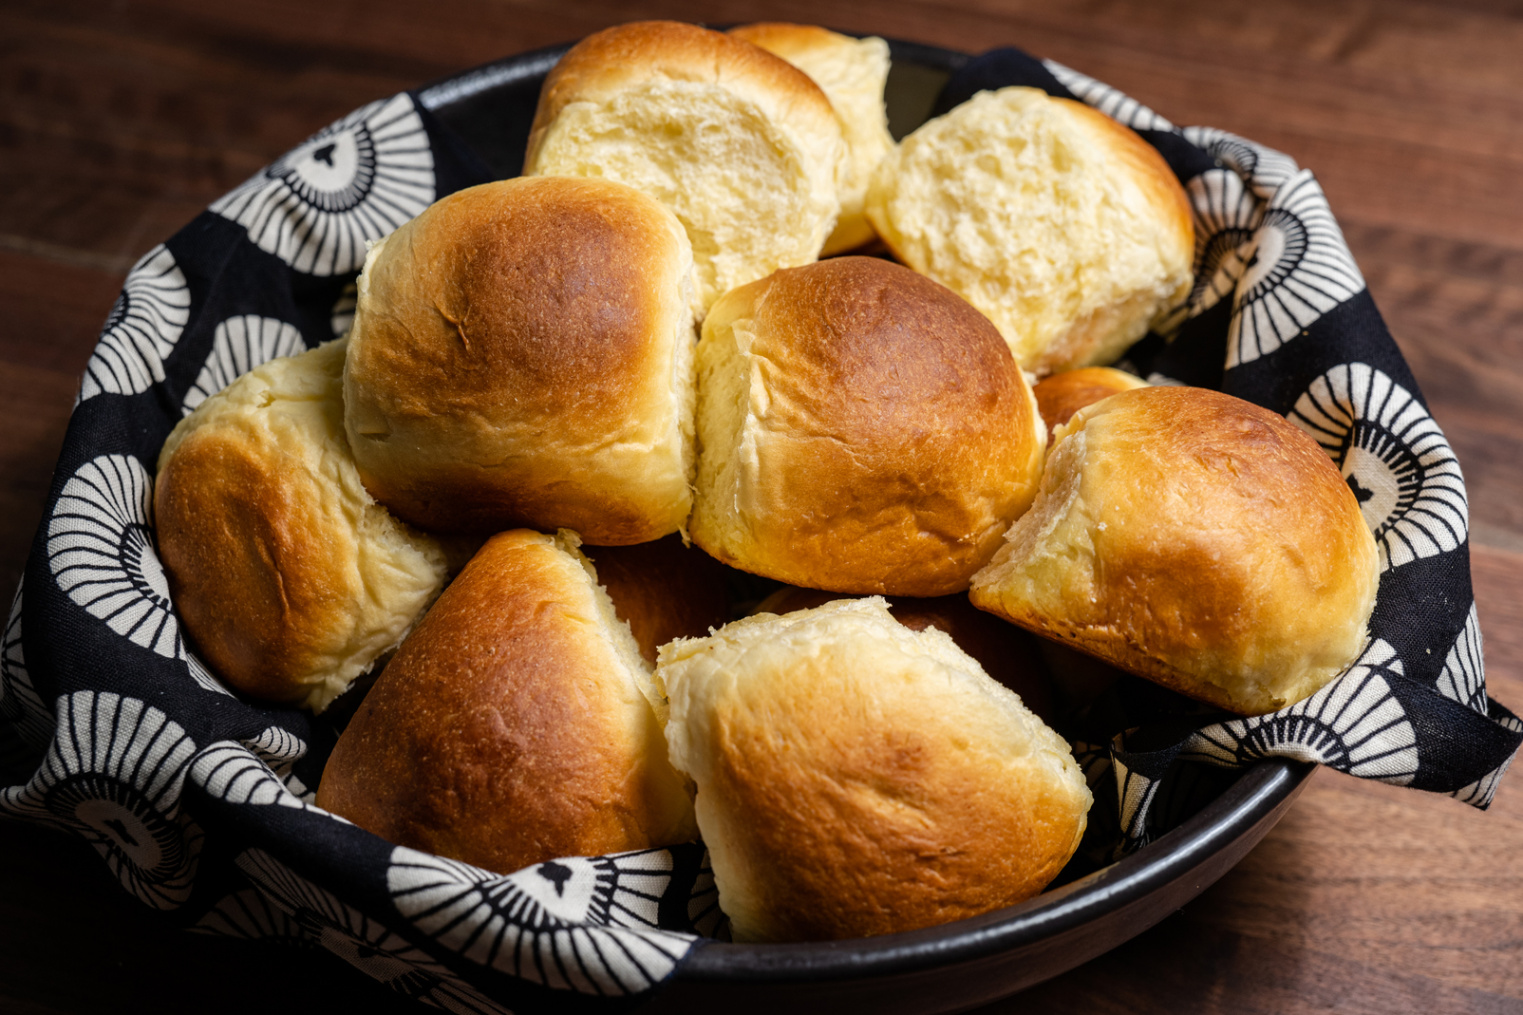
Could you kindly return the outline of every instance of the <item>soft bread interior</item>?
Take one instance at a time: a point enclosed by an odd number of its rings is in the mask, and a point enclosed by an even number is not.
[[[555,546],[578,562],[584,570],[589,581],[589,590],[598,618],[597,631],[615,657],[619,659],[630,678],[650,706],[659,726],[664,727],[667,719],[667,703],[663,692],[654,682],[651,665],[644,658],[628,623],[618,617],[615,607],[607,591],[599,581],[595,565],[581,550],[581,538],[572,530],[560,530],[555,537]]]
[[[821,253],[824,257],[853,249],[877,238],[864,212],[868,182],[879,161],[893,148],[884,101],[884,93],[890,66],[889,44],[877,37],[857,39],[814,26],[767,23],[733,29],[730,33],[774,53],[808,74],[826,94],[836,112],[848,152],[839,187],[841,213]]]
[[[1112,360],[1187,296],[1192,282],[1193,229],[1183,192],[1162,159],[1133,133],[1080,103],[1052,98],[1037,89],[1014,87],[982,93],[912,133],[878,166],[868,195],[867,216],[900,259],[958,292],[995,322],[1021,366],[1039,374]]]
[[[806,150],[798,137],[754,103],[716,83],[658,79],[631,86],[602,101],[577,101],[566,105],[545,132],[526,172],[536,175],[604,177],[634,187],[670,207],[687,231],[696,261],[701,304],[708,308],[723,292],[782,268],[815,260],[834,224],[839,207],[834,185],[839,148],[824,152]]]
[[[765,377],[750,354],[753,322],[745,300],[736,294],[715,307],[706,324],[706,337],[697,348],[697,445],[699,449],[695,486],[694,513],[689,526],[707,533],[704,543],[723,560],[734,564],[738,554],[755,543],[747,518],[754,516],[755,506],[744,502],[744,477],[757,475],[760,469],[758,442],[762,437],[762,419],[768,400]]]

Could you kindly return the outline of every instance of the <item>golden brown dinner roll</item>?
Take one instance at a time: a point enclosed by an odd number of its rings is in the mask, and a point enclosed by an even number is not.
[[[839,189],[841,214],[821,253],[830,255],[854,249],[877,238],[863,211],[868,182],[877,163],[893,148],[884,101],[884,91],[890,67],[889,46],[882,38],[872,37],[857,39],[816,26],[771,22],[739,26],[728,33],[778,55],[809,75],[825,93],[837,113],[847,153]]]
[[[1310,695],[1352,662],[1362,649],[1379,579],[1376,547],[1355,498],[1323,450],[1301,430],[1268,410],[1212,390],[1169,386],[1127,390],[1083,409],[1057,433],[1035,505],[1010,530],[994,561],[974,578],[971,596],[974,605],[1192,697],[1245,715],[1272,712]]]
[[[747,42],[692,25],[660,20],[620,25],[586,37],[559,61],[545,80],[528,143],[525,175],[600,177],[626,183],[671,207],[686,228],[696,257],[702,306],[707,308],[725,291],[783,268],[815,260],[838,215],[837,180],[845,158],[841,130],[828,98],[808,76],[787,62]]]
[[[947,289],[895,263],[864,257],[843,257],[781,272],[726,294],[706,319],[699,348],[699,465],[690,533],[694,542],[726,564],[793,584],[833,591],[931,596],[960,591],[997,548],[1003,531],[1034,497],[1046,441],[1033,396],[996,331],[982,315]]]
[[[329,757],[317,795],[317,804],[391,841],[504,873],[560,856],[601,854],[688,841],[696,832],[685,784],[670,765],[653,701],[659,703],[648,667],[568,532],[556,537],[516,529],[493,537],[447,589],[393,658],[357,711]]]
[[[321,710],[382,654],[394,646],[444,584],[446,556],[435,541],[395,520],[369,496],[361,483],[344,433],[341,395],[345,342],[335,341],[296,356],[271,360],[204,401],[172,431],[160,454],[155,494],[156,540],[179,615],[195,648],[220,677],[250,696]]]
[[[1191,213],[1184,191],[1159,153],[1130,130],[1090,107],[1031,88],[1011,87],[979,94],[910,134],[876,169],[865,212],[898,259],[955,290],[996,323],[1022,367],[1041,373],[1109,362],[1189,295],[1194,243]]]
[[[687,516],[691,496],[693,385],[692,257],[686,236],[672,213],[639,192],[608,180],[543,179],[506,180],[463,190],[442,199],[370,250],[360,282],[344,380],[345,423],[366,488],[405,521],[431,530],[495,532],[514,525],[575,528],[589,544],[628,544],[675,532]]]
[[[587,548],[586,552],[620,619],[627,622],[645,660],[654,666],[659,646],[678,637],[701,637],[730,618],[730,600],[723,567],[696,547],[685,546],[678,534],[655,541],[631,546]]]
[[[1055,430],[1066,423],[1079,409],[1121,391],[1146,386],[1147,382],[1127,372],[1109,367],[1087,367],[1053,374],[1038,382],[1032,389],[1040,412],[1047,427],[1050,447]]]
[[[990,677],[1019,695],[1026,706],[1045,722],[1052,722],[1055,714],[1051,683],[1041,657],[1039,641],[1021,629],[973,607],[964,594],[926,598],[889,597],[887,601],[893,618],[913,632],[933,628],[949,635],[957,646],[974,659]],[[841,594],[784,585],[764,600],[751,613],[785,614],[818,607],[841,599]]]
[[[1040,891],[1063,867],[1081,838],[1091,797],[1067,744],[938,630],[912,631],[893,621],[882,598],[842,601],[785,616],[761,615],[731,623],[707,639],[680,640],[663,648],[656,675],[671,703],[666,731],[673,763],[696,782],[698,823],[712,862],[720,902],[737,941],[826,940],[889,933],[949,922],[1020,902]]]

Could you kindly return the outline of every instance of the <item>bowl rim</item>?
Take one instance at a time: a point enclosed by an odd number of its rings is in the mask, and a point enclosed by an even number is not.
[[[859,980],[975,962],[1082,929],[1187,879],[1212,857],[1242,843],[1241,854],[1257,842],[1304,788],[1316,765],[1280,758],[1262,758],[1202,810],[1137,851],[1101,869],[1017,905],[935,927],[874,937],[825,942],[762,944],[706,941],[692,950],[675,971],[674,980],[693,982],[813,982]],[[449,109],[545,75],[574,43],[562,43],[499,59],[425,84],[414,92],[420,104],[431,112],[448,114]],[[892,60],[950,74],[972,58],[967,54],[931,45],[888,38]],[[1231,865],[1173,895],[1175,905],[1201,892]],[[1122,939],[1141,933],[1168,913],[1167,908],[1135,922]],[[1106,949],[1076,952],[1070,968]]]

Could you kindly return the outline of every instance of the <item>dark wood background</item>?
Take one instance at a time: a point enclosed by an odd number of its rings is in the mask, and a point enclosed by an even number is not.
[[[618,21],[654,16],[721,23],[771,19],[813,22],[973,51],[1013,43],[1121,87],[1178,123],[1217,125],[1284,150],[1318,173],[1375,297],[1459,456],[1469,485],[1473,563],[1492,694],[1523,708],[1523,4],[1486,0],[1466,3],[1210,0],[1088,2],[945,0],[612,3],[553,0],[240,1],[5,2],[0,5],[0,592],[8,603],[36,526],[81,370],[129,265],[213,200],[321,126],[362,103],[500,56],[574,38]],[[990,1011],[1227,1013],[1523,1011],[1523,775],[1513,775],[1485,815],[1445,798],[1320,772],[1287,818],[1238,868],[1181,912],[1119,949]],[[345,1004],[402,1012],[392,997],[335,959],[168,932],[122,894],[86,845],[45,830],[0,823],[0,1011],[25,1013],[314,1011]]]

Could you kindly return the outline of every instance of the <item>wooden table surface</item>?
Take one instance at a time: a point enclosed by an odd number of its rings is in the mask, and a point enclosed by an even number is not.
[[[762,19],[810,21],[973,51],[1013,43],[1111,82],[1179,123],[1216,125],[1282,149],[1318,173],[1375,297],[1458,454],[1469,485],[1473,566],[1492,695],[1523,709],[1523,11],[1497,0],[1465,3],[1201,0],[1056,3],[1051,0],[783,0],[767,3],[573,3],[526,0],[246,1],[234,4],[5,0],[0,6],[0,589],[8,602],[36,526],[79,376],[128,266],[206,205],[322,125],[369,100],[503,55],[575,38],[617,21],[654,16],[720,23]],[[1443,798],[1319,771],[1292,813],[1229,875],[1182,911],[1114,952],[989,1010],[1079,1012],[1523,1012],[1523,774],[1505,781],[1488,814]],[[391,996],[335,959],[169,932],[118,890],[87,845],[46,830],[0,823],[0,1011],[24,1012],[320,1010],[344,1003],[402,1012]]]

